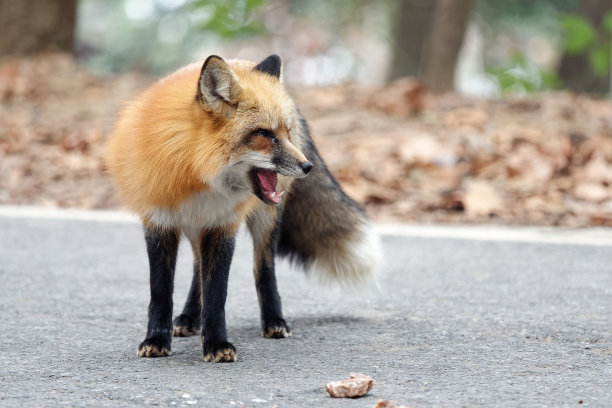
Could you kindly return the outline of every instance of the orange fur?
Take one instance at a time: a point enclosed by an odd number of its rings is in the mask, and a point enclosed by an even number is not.
[[[135,99],[121,114],[108,145],[107,165],[110,172],[114,177],[128,206],[141,215],[145,222],[150,222],[148,215],[150,211],[158,209],[172,211],[198,193],[211,190],[211,182],[225,167],[248,149],[268,151],[270,147],[263,141],[257,141],[255,147],[242,144],[245,133],[260,128],[273,129],[279,138],[289,140],[289,129],[299,129],[297,111],[293,102],[277,79],[253,70],[254,63],[242,61],[228,61],[240,83],[239,102],[236,108],[230,106],[224,115],[216,115],[204,106],[196,97],[202,63],[191,64],[160,80]],[[240,220],[247,216],[259,202],[252,196],[247,200],[237,205],[235,210]],[[301,133],[297,131],[292,133],[293,153],[305,159],[300,151],[302,142]],[[279,185],[287,188],[291,181],[280,175]]]
[[[128,205],[135,211],[143,215],[150,207],[174,208],[195,191],[205,190],[209,187],[201,181],[193,165],[193,146],[196,142],[196,137],[199,132],[197,120],[203,121],[193,98],[187,98],[186,94],[194,94],[199,72],[195,69],[183,69],[153,85],[126,108],[121,115],[108,146],[108,168],[115,178]]]

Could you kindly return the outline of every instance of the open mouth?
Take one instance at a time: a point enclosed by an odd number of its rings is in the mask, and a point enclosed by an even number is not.
[[[253,180],[255,194],[265,203],[271,205],[277,205],[281,203],[284,191],[277,191],[277,173],[271,170],[259,168],[255,168],[251,171]]]

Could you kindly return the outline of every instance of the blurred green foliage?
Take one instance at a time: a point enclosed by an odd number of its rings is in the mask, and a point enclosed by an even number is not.
[[[208,20],[206,20],[197,27],[202,30],[209,30],[222,37],[227,39],[247,35],[253,35],[265,33],[265,28],[261,22],[254,20],[254,12],[264,4],[264,0],[195,0],[188,6],[193,10],[209,16]]]
[[[530,57],[534,51],[528,51],[528,44],[535,38],[541,38],[545,42],[551,44],[558,44],[560,33],[557,16],[559,12],[568,12],[578,6],[579,0],[516,0],[510,1],[478,0],[475,5],[475,18],[485,37],[485,42],[501,38],[506,42],[506,49],[500,52],[496,44],[485,49],[485,64],[487,75],[494,80],[502,93],[526,93],[559,88],[563,85],[558,75],[552,71],[553,67],[535,63]]]
[[[575,14],[565,14],[561,15],[559,21],[564,33],[564,49],[567,54],[572,55],[587,54],[591,70],[598,76],[605,77],[610,71],[611,66],[612,30],[612,9],[603,16],[600,27],[596,27],[590,22],[583,17]]]
[[[330,30],[340,30],[364,19],[364,10],[367,12],[369,6],[374,6],[387,9],[391,3],[397,2],[394,0],[381,0],[377,1],[367,0],[335,0],[331,1],[295,0],[287,0],[289,5],[291,14],[304,17]]]
[[[365,34],[391,42],[393,33],[390,29],[398,1],[394,0],[166,0],[79,0],[79,21],[77,32],[77,51],[80,59],[97,72],[119,72],[134,69],[159,75],[218,51],[229,40],[248,40],[256,36],[267,35],[278,45],[281,36],[297,57],[302,51],[314,59],[313,49],[320,53],[328,52],[322,47],[333,47],[335,54],[325,56],[336,67],[340,62],[353,58],[352,64],[362,63],[354,58],[354,48],[361,46],[358,39]],[[604,77],[611,69],[612,10],[604,15],[598,28],[573,12],[581,0],[476,0],[472,19],[479,27],[484,43],[481,59],[487,74],[493,78],[503,92],[528,92],[561,87],[559,77],[553,73],[560,53],[588,55],[592,71]],[[290,42],[300,29],[316,34],[312,41]],[[537,58],[543,48],[554,57]],[[278,25],[292,31],[274,30]]]
[[[487,70],[488,74],[495,79],[502,92],[524,93],[558,88],[561,86],[561,82],[557,74],[546,71],[537,66],[530,61],[522,54],[515,54],[511,59],[508,65],[501,67],[492,68]]]
[[[515,19],[524,21],[527,20],[534,20],[541,21],[547,17],[555,14],[555,12],[568,12],[576,7],[580,0],[507,0],[503,1],[495,0],[478,0],[475,5],[475,12],[482,18],[492,23],[502,20]]]
[[[590,23],[582,17],[578,15],[567,14],[560,17],[560,23],[565,32],[565,36],[564,47],[566,52],[570,54],[578,54],[583,52],[588,48],[595,38],[595,31]]]
[[[220,43],[226,40],[253,36],[266,33],[258,13],[266,4],[266,0],[80,0],[77,30],[77,54],[83,63],[96,72],[105,73],[138,70],[161,75],[192,61],[205,58],[209,54],[217,51]]]

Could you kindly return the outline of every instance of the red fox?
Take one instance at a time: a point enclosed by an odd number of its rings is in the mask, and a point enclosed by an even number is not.
[[[192,64],[158,81],[126,107],[120,116],[108,145],[107,166],[129,207],[140,215],[143,224],[150,269],[150,298],[146,339],[138,346],[138,355],[146,358],[170,355],[172,336],[188,336],[201,333],[204,361],[228,362],[237,360],[235,348],[226,338],[225,307],[228,277],[237,231],[245,221],[254,241],[254,276],[260,306],[262,335],[269,338],[290,337],[290,329],[283,317],[275,276],[274,256],[287,256],[316,276],[359,285],[372,279],[379,259],[378,240],[363,210],[344,193],[325,165],[313,143],[306,123],[284,87],[281,78],[282,63],[278,55],[271,55],[258,64],[239,60],[226,61],[217,56],[209,56],[205,62]],[[174,272],[179,241],[182,235],[190,241],[194,255],[194,273],[189,294],[182,313],[172,321]]]

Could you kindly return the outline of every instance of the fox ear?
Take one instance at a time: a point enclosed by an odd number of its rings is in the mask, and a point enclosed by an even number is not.
[[[202,67],[198,84],[198,98],[208,110],[214,113],[226,116],[231,116],[235,110],[238,103],[238,98],[242,90],[238,78],[227,63],[220,57],[213,55],[207,58]]]
[[[260,72],[267,74],[280,79],[282,64],[280,57],[276,54],[272,54],[258,64],[253,69]]]

